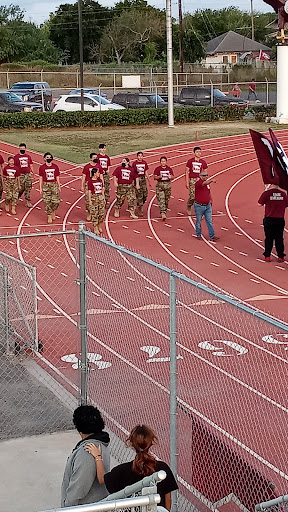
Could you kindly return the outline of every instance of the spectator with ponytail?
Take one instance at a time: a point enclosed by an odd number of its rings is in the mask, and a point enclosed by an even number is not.
[[[171,507],[171,492],[178,489],[177,483],[169,466],[165,462],[157,460],[149,451],[153,445],[157,444],[158,440],[153,430],[145,425],[138,425],[132,429],[126,443],[136,451],[136,455],[133,461],[119,465],[114,468],[108,473],[104,474],[104,479],[106,487],[109,493],[113,493],[118,491],[143,479],[143,478],[161,470],[166,472],[166,479],[157,484],[157,491],[161,497],[160,506],[164,507],[169,511]],[[100,454],[94,449],[94,445],[87,445],[85,449],[96,458]]]

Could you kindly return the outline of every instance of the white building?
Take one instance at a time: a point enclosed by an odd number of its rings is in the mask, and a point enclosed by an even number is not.
[[[206,58],[204,62],[212,66],[216,64],[233,65],[233,64],[242,63],[259,58],[259,54],[261,50],[270,56],[271,52],[271,49],[265,45],[252,40],[233,31],[229,31],[209,41],[206,48]]]

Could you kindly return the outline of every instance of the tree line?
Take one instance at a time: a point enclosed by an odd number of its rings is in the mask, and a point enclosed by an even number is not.
[[[149,5],[146,0],[120,0],[111,8],[104,7],[96,0],[83,0],[83,42],[85,62],[102,63],[142,62],[147,64],[164,63],[166,58],[166,40],[165,11]],[[18,5],[0,6],[0,63],[42,60],[51,63],[74,64],[79,63],[78,28],[78,1],[73,4],[62,4],[49,17],[45,23],[40,26],[24,20],[25,13]],[[211,39],[229,30],[233,30],[247,37],[251,37],[251,20],[250,13],[242,11],[235,6],[216,10],[206,9],[202,10],[198,9],[193,14],[187,13],[183,15],[183,53],[185,62],[194,62],[201,61],[205,54],[205,45]],[[255,13],[255,40],[271,47],[273,39],[269,38],[269,24],[275,20],[275,13]],[[173,19],[173,52],[177,61],[179,52],[179,23]]]

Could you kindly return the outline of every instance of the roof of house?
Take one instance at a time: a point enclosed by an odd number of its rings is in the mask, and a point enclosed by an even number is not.
[[[241,35],[233,31],[229,31],[209,41],[206,48],[206,54],[211,55],[218,53],[228,53],[235,52],[241,53],[249,51],[259,51],[260,49],[268,51],[272,49],[247,37]]]

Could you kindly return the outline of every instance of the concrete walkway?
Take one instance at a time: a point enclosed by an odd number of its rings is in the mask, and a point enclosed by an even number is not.
[[[63,474],[67,458],[80,438],[79,434],[75,430],[59,433],[20,438],[0,442],[0,512],[36,512],[60,507],[60,491]],[[112,459],[110,466],[114,466],[116,461]]]

